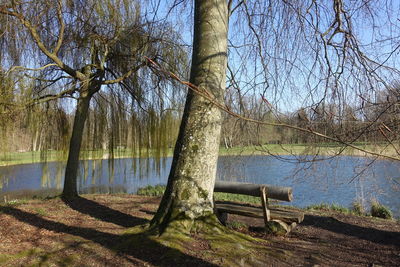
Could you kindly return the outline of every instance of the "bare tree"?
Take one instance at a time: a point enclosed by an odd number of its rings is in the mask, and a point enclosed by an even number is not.
[[[345,147],[366,138],[372,132],[381,136],[379,122],[373,118],[362,118],[362,113],[379,92],[388,90],[399,74],[398,59],[395,55],[400,47],[398,13],[399,3],[395,1],[371,1],[354,3],[350,1],[337,0],[333,1],[255,1],[249,2],[231,1],[237,4],[236,13],[231,16],[231,24],[240,30],[241,35],[230,36],[230,70],[229,75],[230,83],[238,85],[235,91],[242,96],[249,92],[253,94],[261,93],[263,98],[267,99],[272,111],[279,113],[305,109],[309,114],[300,118],[303,124],[299,125],[295,135],[318,135],[308,141],[317,142],[334,142]],[[373,151],[364,151],[376,156],[380,154]],[[354,110],[353,114],[348,113],[350,107]],[[395,158],[399,155],[395,153],[389,157]],[[241,64],[236,64],[239,56]],[[286,128],[291,125],[281,125]],[[281,127],[277,121],[276,126]],[[349,127],[350,124],[358,126]]]

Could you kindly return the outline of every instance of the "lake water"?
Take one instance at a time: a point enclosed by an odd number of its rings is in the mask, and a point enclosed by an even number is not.
[[[301,157],[284,156],[279,158],[271,156],[224,156],[219,158],[217,180],[224,180],[288,186],[293,187],[294,199],[290,205],[301,207],[322,203],[338,204],[349,208],[355,200],[360,200],[368,208],[371,199],[375,199],[391,209],[396,217],[400,218],[400,163],[386,160],[378,160],[374,161],[368,158],[344,156],[329,159],[317,158],[317,161],[308,162],[313,159],[309,156]],[[166,158],[159,161],[148,159],[131,159],[99,160],[81,161],[79,173],[79,192],[84,193],[136,193],[137,189],[147,185],[166,184],[172,158]],[[29,164],[5,167],[0,167],[0,201],[23,197],[54,195],[61,191],[63,183],[64,163],[56,162],[51,163]]]

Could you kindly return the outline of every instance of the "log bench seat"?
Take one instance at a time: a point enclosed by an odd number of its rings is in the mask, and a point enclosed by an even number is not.
[[[235,214],[243,216],[259,218],[263,218],[265,225],[267,231],[279,234],[287,234],[298,224],[302,222],[304,218],[304,213],[299,211],[288,208],[270,206],[268,200],[269,199],[274,199],[284,201],[292,201],[292,189],[288,187],[281,187],[259,184],[255,184],[232,182],[226,182],[218,181],[215,185],[214,192],[220,192],[246,195],[260,197],[260,202],[261,206],[254,206],[247,204],[228,201],[216,201],[214,204],[215,212],[222,223],[225,223],[229,214]]]

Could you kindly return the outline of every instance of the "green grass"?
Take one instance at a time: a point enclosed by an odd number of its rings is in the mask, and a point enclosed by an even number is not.
[[[43,217],[47,216],[49,215],[47,211],[45,209],[41,208],[35,208],[34,211],[39,215]]]
[[[225,148],[220,148],[219,155],[225,155],[229,156],[236,155],[264,155],[270,153],[272,154],[285,155],[291,154],[302,155],[308,146],[304,145],[290,144],[283,145],[273,144],[268,144],[270,145],[256,146],[235,147],[227,149]]]
[[[319,203],[321,204],[316,204],[310,205],[305,208],[308,210],[330,210],[330,206],[328,204],[324,203]]]
[[[42,151],[20,152],[0,153],[0,166],[6,166],[22,164],[26,164],[43,162],[66,161],[68,155],[66,151],[47,150],[49,151]],[[154,155],[153,151],[142,150],[140,155],[129,149],[116,149],[113,153],[113,158],[127,158],[148,157],[152,157]],[[87,159],[100,159],[107,158],[111,157],[109,150],[91,150],[89,151],[81,151],[80,155],[80,159],[84,160]],[[172,155],[172,151],[170,148],[165,155],[170,156]]]
[[[375,200],[371,200],[371,213],[367,214],[360,202],[353,202],[351,209],[335,204],[327,205],[329,204],[323,203],[307,206],[306,210],[333,211],[334,211],[346,214],[351,214],[361,216],[369,216],[392,220],[393,219],[393,215],[389,208],[379,203]]]
[[[53,151],[39,152],[41,151],[23,152],[1,153],[0,154],[0,166],[14,165],[21,164],[41,162],[62,160],[64,157],[63,158],[63,153],[59,151],[55,151],[51,150]]]
[[[227,227],[232,229],[235,230],[246,228],[247,228],[247,225],[244,223],[237,221],[231,221],[226,224]]]
[[[330,205],[325,203],[319,203],[321,204],[316,204],[306,207],[306,210],[311,210],[330,211],[334,211],[347,214],[352,213],[350,209],[347,208],[342,206],[335,203]]]
[[[41,252],[41,250],[37,248],[32,248],[34,249],[29,249],[25,250],[13,255],[9,254],[0,254],[0,265],[3,266],[13,266],[11,265],[7,265],[5,264],[13,260],[22,258],[34,256],[39,253]]]
[[[341,151],[343,145],[336,143],[311,143],[309,144],[267,144],[260,146],[235,147],[227,149],[225,148],[220,148],[220,155],[264,155],[268,154],[283,155],[335,155],[340,152],[341,155],[347,155],[364,156],[365,153],[357,150],[358,149],[348,147]],[[396,151],[390,148],[389,149],[386,143],[372,144],[365,142],[358,142],[353,144],[354,146],[371,151],[377,151],[386,155],[395,156],[397,155]]]
[[[259,197],[255,197],[251,196],[236,194],[232,194],[216,192],[214,195],[215,199],[215,200],[226,201],[230,201],[243,202],[248,203],[257,204],[261,203]],[[166,186],[164,185],[160,185],[152,186],[150,185],[142,188],[138,188],[137,195],[148,196],[162,196],[165,190]]]
[[[224,201],[242,202],[247,203],[256,204],[260,204],[261,202],[260,197],[256,197],[238,194],[233,194],[227,193],[217,192],[214,194],[215,200]]]
[[[14,200],[10,200],[4,203],[0,204],[2,206],[17,206],[28,203],[28,200],[26,199],[16,199]]]
[[[331,208],[331,210],[343,213],[351,213],[351,212],[348,208],[341,206],[337,204],[332,204],[330,208]]]

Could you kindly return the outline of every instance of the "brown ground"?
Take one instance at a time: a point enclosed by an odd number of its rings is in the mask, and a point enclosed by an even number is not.
[[[169,248],[142,236],[138,236],[133,243],[127,243],[124,234],[128,228],[148,222],[156,210],[159,200],[155,198],[130,195],[86,195],[82,198],[66,204],[59,198],[44,201],[33,200],[23,204],[0,206],[0,266],[151,266],[215,266],[219,262],[224,263],[223,259],[213,260],[214,264],[210,263],[211,247],[204,239],[193,236],[193,242],[182,252],[176,249]],[[304,222],[301,224],[286,237],[267,235],[262,232],[262,220],[237,216],[229,216],[230,225],[238,227],[239,231],[267,240],[269,250],[282,252],[285,257],[271,259],[271,266],[400,266],[400,222],[346,215],[330,212],[323,213],[307,212]],[[259,258],[272,257],[260,254]],[[243,222],[251,227],[243,227]]]

